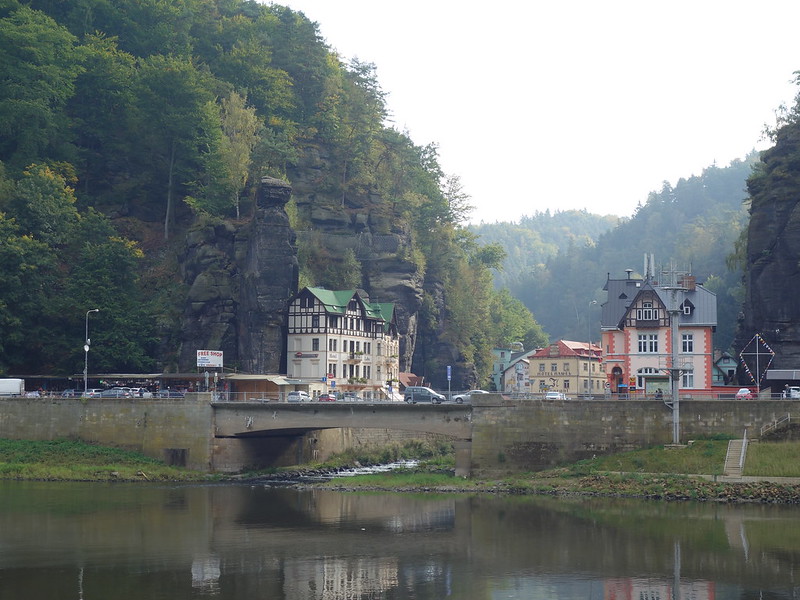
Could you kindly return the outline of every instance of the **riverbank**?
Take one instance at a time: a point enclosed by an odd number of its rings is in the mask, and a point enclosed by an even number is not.
[[[675,501],[691,500],[708,502],[800,504],[800,484],[793,479],[782,481],[778,478],[738,480],[720,479],[714,480],[713,476],[634,473],[596,473],[587,476],[573,477],[562,469],[493,481],[461,480],[449,475],[429,477],[412,476],[409,480],[398,474],[334,479],[328,482],[312,484],[308,486],[343,491],[386,491],[408,493],[486,493],[490,494],[611,497],[623,497]]]
[[[713,472],[719,463],[724,441],[704,441],[695,448],[686,452],[656,448],[584,461],[561,468],[496,479],[464,479],[455,477],[447,456],[424,447],[384,450],[372,456],[337,457],[328,464],[262,473],[250,473],[231,476],[212,475],[167,465],[138,453],[64,440],[41,442],[6,440],[0,439],[0,479],[59,481],[226,482],[323,488],[341,491],[374,491],[408,493],[482,494],[625,497],[675,501],[689,500],[732,503],[744,502],[800,504],[800,478],[763,475],[748,475],[735,479]],[[339,477],[340,471],[354,464],[380,464],[410,457],[414,450],[426,455],[419,467],[365,475]],[[780,459],[771,459],[771,470],[790,473],[794,465],[782,465]],[[789,451],[787,462],[795,463]],[[701,474],[688,474],[695,468]]]

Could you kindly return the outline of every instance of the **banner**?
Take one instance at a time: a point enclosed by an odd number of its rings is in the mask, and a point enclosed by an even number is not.
[[[197,350],[197,367],[219,368],[223,368],[223,351],[211,350]]]

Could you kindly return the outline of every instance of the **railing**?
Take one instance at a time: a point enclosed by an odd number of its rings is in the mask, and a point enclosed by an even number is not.
[[[269,393],[249,392],[212,392],[211,395],[212,402],[249,403],[285,403],[289,402],[287,398],[289,392],[273,392]],[[389,399],[383,394],[378,395],[378,392],[372,391],[365,394],[357,394],[354,392],[341,392],[337,393],[336,402],[391,402],[397,399]],[[301,401],[306,403],[311,402],[326,402],[326,400],[319,400],[319,396],[304,397]]]
[[[739,465],[740,473],[743,468],[745,460],[748,442],[747,437],[747,430],[745,427],[744,432],[743,441],[740,453]]]
[[[760,430],[760,437],[762,437],[768,432],[775,429],[780,425],[784,423],[789,423],[792,415],[788,414],[784,417],[782,417],[769,424],[762,426]]]

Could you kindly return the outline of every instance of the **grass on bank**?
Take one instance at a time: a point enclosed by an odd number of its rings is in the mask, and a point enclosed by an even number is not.
[[[166,465],[162,462],[139,453],[130,451],[69,440],[37,441],[0,439],[0,479],[95,481],[196,480],[202,478],[203,474],[185,469]]]
[[[749,444],[747,451],[743,474],[747,476],[778,477],[800,477],[800,443],[779,441],[777,442],[762,442]]]

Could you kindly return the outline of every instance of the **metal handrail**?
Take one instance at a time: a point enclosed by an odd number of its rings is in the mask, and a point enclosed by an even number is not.
[[[743,441],[740,453],[739,465],[739,469],[742,470],[744,465],[748,442],[747,437],[747,430],[745,427]]]
[[[787,416],[777,419],[773,422],[769,424],[762,426],[760,430],[760,437],[763,437],[765,433],[777,428],[777,427],[785,422],[790,422],[791,418],[790,414],[785,415]]]

